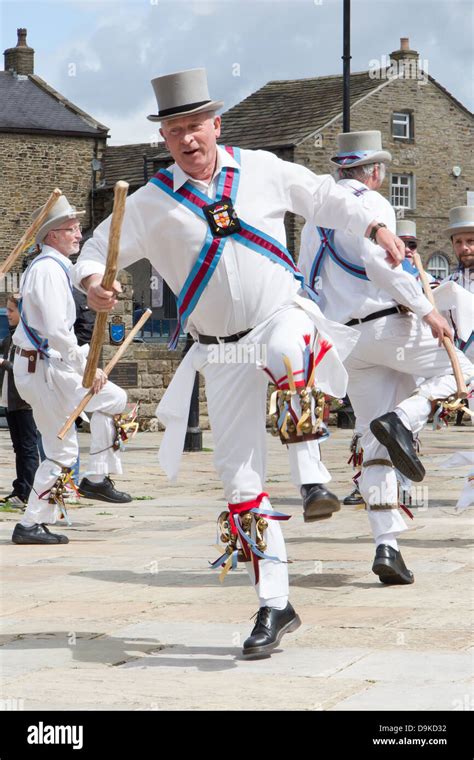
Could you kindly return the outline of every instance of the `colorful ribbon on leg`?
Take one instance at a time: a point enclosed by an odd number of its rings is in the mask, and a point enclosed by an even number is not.
[[[222,583],[229,569],[236,569],[238,561],[252,561],[255,572],[255,583],[259,583],[259,569],[258,564],[261,558],[280,562],[285,561],[265,553],[266,545],[264,538],[264,532],[268,526],[267,520],[289,520],[290,516],[260,506],[263,498],[268,497],[268,493],[261,493],[256,499],[238,504],[229,504],[229,511],[221,514],[218,523],[221,530],[219,538],[228,545],[222,555],[210,565],[212,569],[222,568],[219,578]],[[251,535],[252,521],[255,525],[256,539],[254,540]],[[240,544],[240,550],[237,545],[237,539]]]

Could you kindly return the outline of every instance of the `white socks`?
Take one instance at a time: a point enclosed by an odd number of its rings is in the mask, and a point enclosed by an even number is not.
[[[89,481],[89,482],[97,484],[103,482],[105,478],[105,474],[91,474],[86,476]]]
[[[267,599],[259,598],[260,607],[264,607],[264,606],[281,610],[285,609],[287,605],[288,601],[288,596],[283,596],[279,597],[275,597]]]
[[[386,533],[378,536],[375,540],[376,548],[382,544],[387,545],[393,548],[394,550],[398,550],[398,545],[395,533]]]
[[[399,417],[406,428],[414,433],[418,433],[422,429],[428,418],[431,412],[431,403],[429,399],[419,394],[417,394],[401,402],[394,410]]]

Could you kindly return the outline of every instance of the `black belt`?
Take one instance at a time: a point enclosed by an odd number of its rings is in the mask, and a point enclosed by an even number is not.
[[[235,342],[239,340],[243,337],[250,333],[253,328],[252,328],[245,331],[228,336],[220,337],[216,336],[198,335],[198,342],[202,344],[215,344],[224,343]]]
[[[373,313],[361,319],[353,319],[346,323],[345,322],[346,326],[353,326],[380,318],[386,316],[397,313],[405,313],[399,306],[395,306],[390,308],[382,310],[378,312]]]

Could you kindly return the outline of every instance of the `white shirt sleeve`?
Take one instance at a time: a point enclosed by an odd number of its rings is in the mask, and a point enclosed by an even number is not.
[[[280,169],[283,190],[288,210],[300,215],[307,221],[318,226],[339,230],[344,230],[355,235],[363,237],[368,227],[372,222],[382,220],[374,218],[372,210],[366,207],[364,200],[356,198],[342,187],[337,185],[330,175],[316,175],[306,167],[281,160],[275,157]]]
[[[315,252],[319,246],[320,240],[315,226],[310,224],[305,224],[302,230],[301,235],[300,251],[298,261],[298,267],[304,276],[306,282],[309,283],[309,279],[315,256]]]
[[[396,302],[409,308],[421,318],[432,311],[433,307],[422,291],[415,277],[404,270],[400,264],[393,269],[385,259],[386,255],[386,250],[366,239],[362,243],[362,260],[368,276],[373,283],[388,293]],[[390,203],[379,194],[379,193],[366,193],[367,197],[366,202],[372,208],[377,220],[385,223],[390,230],[395,231],[396,227],[395,213]]]

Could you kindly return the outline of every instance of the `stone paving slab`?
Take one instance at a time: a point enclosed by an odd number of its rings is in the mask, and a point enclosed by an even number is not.
[[[367,689],[337,702],[334,706],[326,708],[330,710],[345,711],[361,710],[372,711],[414,711],[418,712],[433,711],[474,710],[474,691],[463,684],[453,683],[443,683],[441,688],[431,684],[412,684],[401,697],[399,685],[392,683],[381,683],[373,685],[369,685]],[[429,723],[429,719],[420,715],[419,724]]]
[[[394,681],[398,683],[407,682],[428,682],[432,684],[470,681],[473,663],[471,655],[464,653],[439,653],[430,651],[414,652],[413,651],[391,652],[389,659],[385,653],[379,652],[371,653],[345,668],[343,673],[338,673],[335,677],[339,676],[366,680],[367,681]]]
[[[347,506],[326,522],[304,525],[298,493],[290,483],[285,449],[269,435],[268,488],[275,506],[293,517],[284,527],[290,559],[291,598],[303,621],[301,629],[283,639],[283,649],[269,658],[248,662],[240,657],[240,646],[250,631],[257,604],[244,568],[229,574],[222,585],[207,563],[215,558],[215,519],[224,506],[222,490],[213,470],[211,450],[184,456],[180,483],[171,486],[157,468],[157,449],[162,434],[140,434],[125,453],[125,473],[116,484],[136,495],[153,497],[119,506],[83,500],[68,509],[74,526],[59,529],[70,535],[70,545],[53,547],[17,547],[9,541],[18,513],[0,513],[0,669],[3,683],[0,699],[24,699],[25,709],[150,710],[173,709],[228,709],[230,693],[245,693],[245,709],[282,710],[473,709],[469,680],[472,673],[472,558],[474,517],[472,509],[459,514],[454,507],[466,471],[434,469],[448,453],[473,445],[472,427],[423,434],[428,509],[413,509],[415,517],[400,542],[406,562],[415,572],[416,583],[405,587],[384,587],[371,572],[374,549],[365,512]],[[334,477],[330,487],[342,498],[351,490],[351,471],[345,466],[351,431],[333,430],[323,449],[324,460]],[[13,461],[7,431],[0,430],[0,492],[8,493],[13,476]],[[84,464],[89,436],[80,434]],[[210,433],[204,433],[204,446],[212,449]]]

